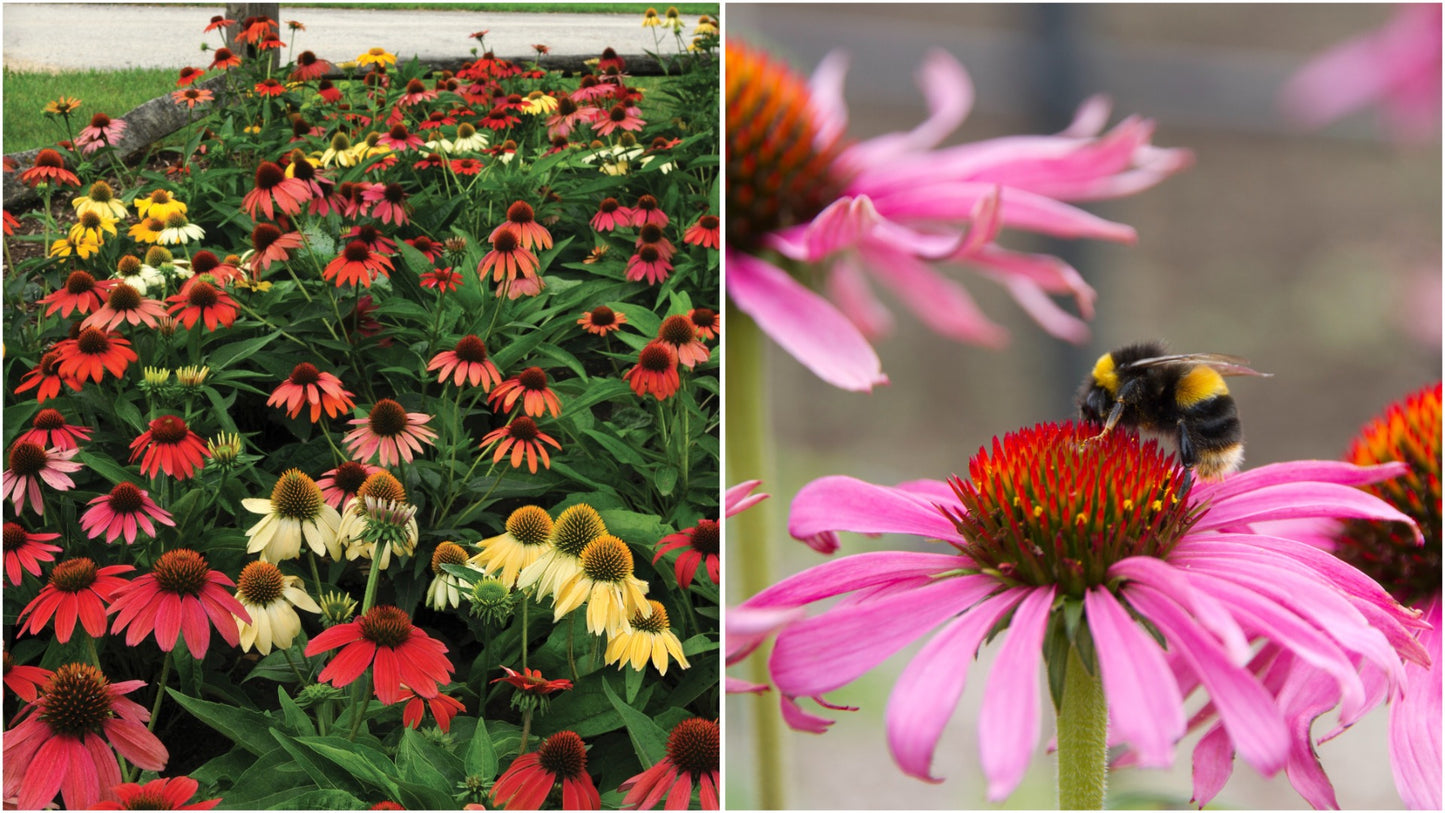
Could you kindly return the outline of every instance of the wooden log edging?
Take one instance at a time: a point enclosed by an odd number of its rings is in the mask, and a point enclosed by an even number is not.
[[[146,154],[152,144],[197,120],[195,112],[175,103],[168,93],[145,102],[120,117],[128,126],[116,145],[121,159],[130,165]],[[5,155],[19,166],[17,172],[3,174],[3,205],[7,210],[27,206],[40,200],[36,190],[17,181],[19,172],[32,166],[40,148]],[[534,55],[505,58],[516,64],[528,64],[536,60],[543,69],[570,74],[579,73],[587,69],[586,60],[596,59],[596,55],[578,56],[571,55],[545,56],[538,61]],[[650,55],[622,55],[630,76],[660,76],[666,73],[663,64]],[[428,58],[424,63],[429,74],[440,71],[457,71],[466,65],[476,61],[477,57]],[[214,106],[225,104],[226,76],[215,76],[197,83],[193,87],[208,89],[215,94]],[[325,76],[331,80],[354,78],[355,74],[336,72]]]

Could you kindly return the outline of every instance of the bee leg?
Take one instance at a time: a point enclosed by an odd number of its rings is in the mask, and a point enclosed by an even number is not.
[[[1185,474],[1178,495],[1181,499],[1190,491],[1193,481],[1194,467],[1198,461],[1198,454],[1189,436],[1189,431],[1184,421],[1178,421],[1178,443],[1180,463],[1185,467]]]

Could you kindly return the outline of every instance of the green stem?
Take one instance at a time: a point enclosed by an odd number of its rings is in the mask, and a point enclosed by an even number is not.
[[[725,394],[729,425],[726,440],[727,484],[752,479],[770,480],[774,472],[768,454],[771,436],[765,398],[759,395],[767,392],[763,335],[752,319],[728,304],[726,319],[729,330],[726,340],[729,379]],[[734,569],[742,598],[750,597],[772,584],[771,517],[767,501],[728,519],[727,526],[732,539],[730,561],[747,565]],[[761,809],[785,809],[784,784],[785,769],[778,716],[769,702],[758,702],[754,707],[756,797],[751,805]],[[767,663],[770,646],[765,644],[747,660],[753,682],[768,683]]]
[[[165,695],[165,685],[171,668],[174,655],[173,651],[167,651],[163,659],[163,664],[160,676],[158,680],[156,696],[151,709],[147,730],[153,733],[156,726],[160,706]]]
[[[377,565],[387,552],[385,548],[378,549],[374,546],[361,612],[363,616],[372,609],[379,580],[379,575],[381,568]],[[389,546],[391,542],[382,542],[378,544]]]
[[[95,639],[87,633],[82,630],[80,634],[86,639],[87,652],[91,663],[99,669],[101,665]],[[151,716],[154,720],[154,715]]]
[[[282,653],[296,677],[298,686],[304,685],[307,682],[294,662],[288,650],[282,649]]]
[[[528,632],[529,610],[530,599],[524,594],[521,602],[522,606],[521,611],[521,662],[522,672],[525,674],[528,667]]]
[[[1104,695],[1100,676],[1089,674],[1075,649],[1071,646],[1066,667],[1062,701],[1057,713],[1058,775],[1059,809],[1064,810],[1103,810],[1107,780],[1107,702]]]
[[[523,722],[520,739],[518,755],[526,754],[526,748],[529,737],[532,717],[532,709],[528,708],[523,710]]]

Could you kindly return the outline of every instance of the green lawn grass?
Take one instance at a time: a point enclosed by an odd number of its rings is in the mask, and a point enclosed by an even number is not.
[[[139,104],[175,89],[176,70],[172,69],[130,68],[110,71],[89,70],[56,73],[3,71],[3,151],[7,154],[50,145],[66,138],[63,119],[42,115],[47,103],[63,96],[80,98],[83,104],[70,120],[75,132],[88,124],[91,115],[100,111],[119,118]]]

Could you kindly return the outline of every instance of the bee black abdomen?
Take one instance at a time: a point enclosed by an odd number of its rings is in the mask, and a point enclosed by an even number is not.
[[[1221,449],[1239,444],[1242,440],[1242,429],[1234,399],[1230,396],[1224,395],[1202,401],[1180,411],[1190,427],[1191,440],[1198,450]]]

